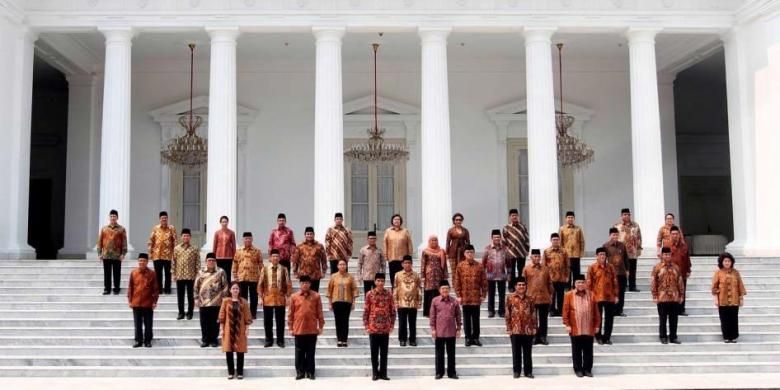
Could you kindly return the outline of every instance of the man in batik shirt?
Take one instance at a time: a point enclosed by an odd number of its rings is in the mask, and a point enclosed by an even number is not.
[[[530,247],[530,238],[528,230],[525,225],[520,222],[518,210],[513,208],[509,210],[509,223],[503,227],[503,236],[504,246],[506,247],[509,258],[510,271],[509,290],[514,291],[515,279],[515,275],[521,272],[525,264],[525,260]]]
[[[168,215],[166,211],[159,212],[159,224],[153,227],[148,243],[148,251],[154,266],[159,291],[164,294],[171,294],[171,261],[173,257],[173,253],[177,239],[176,228],[168,223]]]
[[[678,267],[683,277],[684,290],[687,290],[687,281],[691,273],[691,263],[687,245],[678,226],[671,226],[670,233],[670,246],[672,262]],[[683,299],[680,308],[680,316],[688,316],[685,310],[686,302],[685,294],[683,294]]]
[[[338,261],[343,260],[348,264],[351,257],[353,244],[352,231],[343,225],[344,218],[342,212],[336,212],[334,219],[334,226],[330,227],[327,232],[325,238],[326,250],[330,265],[331,274],[338,272]]]
[[[386,260],[382,252],[376,245],[377,238],[375,231],[369,231],[367,237],[368,244],[360,249],[359,254],[357,276],[357,280],[362,281],[364,288],[365,295],[374,288],[375,273],[380,272],[385,273],[386,264]]]
[[[257,286],[263,266],[262,251],[258,248],[253,246],[253,237],[251,232],[243,232],[243,246],[236,251],[232,267],[232,280],[239,282],[241,296],[250,302],[250,311],[253,319],[256,319],[258,303]]]
[[[507,298],[506,315],[506,330],[510,337],[512,349],[513,373],[513,378],[519,378],[522,370],[525,377],[533,378],[532,369],[532,346],[537,330],[537,321],[535,304],[532,297],[528,296],[526,292],[527,287],[525,279],[521,276],[517,280],[515,292]]]
[[[118,212],[112,209],[109,214],[109,224],[101,228],[97,242],[97,251],[98,257],[103,264],[104,278],[104,288],[103,295],[107,295],[111,293],[112,279],[113,275],[113,294],[117,295],[120,291],[121,263],[127,252],[127,234],[125,228],[118,224]]]
[[[309,277],[311,290],[315,292],[319,291],[320,280],[326,271],[328,266],[324,246],[314,239],[314,227],[305,227],[305,241],[298,246],[293,257],[293,271],[295,276],[299,278],[304,275]]]
[[[491,233],[491,244],[485,247],[482,264],[486,271],[488,283],[488,317],[492,319],[495,315],[495,301],[496,289],[498,292],[499,305],[498,312],[500,317],[503,317],[505,309],[505,297],[506,283],[511,274],[509,270],[511,265],[508,256],[506,248],[502,242],[502,236],[499,229],[494,229]]]
[[[639,292],[636,286],[636,276],[637,260],[642,252],[642,241],[641,230],[638,224],[631,220],[631,211],[627,208],[621,209],[621,219],[614,226],[619,232],[618,240],[625,245],[628,258],[627,266],[628,278],[628,291],[633,292]]]
[[[217,259],[214,252],[206,254],[206,267],[201,270],[195,282],[195,304],[199,309],[200,325],[202,334],[201,341],[201,347],[204,348],[208,346],[215,347],[219,346],[218,342],[219,328],[218,317],[223,298],[228,297],[228,286],[226,273],[223,269],[217,266]]]
[[[384,288],[385,277],[384,273],[377,273],[375,276],[375,288],[366,295],[365,300],[363,318],[363,322],[365,329],[369,336],[373,380],[389,380],[387,373],[387,366],[389,335],[393,332],[396,313],[393,300],[392,293]]]
[[[200,269],[200,264],[199,249],[191,244],[191,231],[187,228],[183,228],[181,234],[182,242],[175,247],[172,262],[172,277],[176,284],[177,292],[178,315],[177,320],[181,320],[185,317],[184,306],[184,297],[186,292],[188,305],[186,315],[187,320],[191,320],[193,316],[194,297],[193,292],[194,284]]]
[[[292,283],[287,269],[280,264],[280,258],[278,249],[272,249],[270,252],[270,263],[264,267],[258,287],[258,292],[263,305],[265,337],[265,342],[264,347],[268,348],[272,346],[274,341],[274,336],[273,327],[275,318],[277,342],[277,346],[281,348],[285,347],[284,333],[285,329],[285,310],[288,300],[292,293]]]
[[[581,270],[580,259],[585,250],[584,234],[582,228],[575,224],[575,215],[573,211],[566,211],[565,224],[559,228],[559,233],[561,240],[561,245],[568,255],[570,264],[570,271],[569,284],[572,289],[574,286],[574,276],[581,274]]]
[[[549,270],[555,292],[555,297],[552,308],[552,316],[561,316],[564,294],[568,287],[570,269],[567,252],[560,246],[560,237],[558,233],[552,233],[550,237],[551,242],[551,246],[544,250],[543,255],[543,262]]]
[[[283,213],[279,213],[277,217],[277,228],[273,229],[269,237],[268,246],[268,251],[275,249],[279,251],[280,260],[280,264],[289,270],[291,270],[291,260],[296,248],[293,230],[286,227],[286,215]]]
[[[685,296],[684,276],[677,266],[673,263],[671,249],[667,247],[663,247],[661,251],[662,257],[662,261],[653,268],[650,279],[651,291],[654,303],[657,304],[659,316],[659,337],[662,344],[667,344],[670,342],[677,344],[681,343],[677,337],[677,327],[679,310]],[[667,335],[667,318],[669,326],[669,332]]]
[[[548,315],[553,297],[555,291],[553,285],[549,270],[541,261],[541,254],[539,249],[531,249],[531,263],[523,268],[522,275],[526,282],[527,294],[533,299],[538,317],[538,326],[535,339],[533,344],[539,344],[548,345],[547,337],[548,327]]]
[[[487,293],[487,279],[485,271],[482,265],[474,259],[475,252],[472,244],[466,244],[464,252],[465,259],[458,264],[453,280],[457,295],[462,305],[464,329],[465,329],[465,345],[468,346],[474,345],[483,346],[479,339],[480,333],[480,327],[479,316],[481,303],[485,300]]]
[[[619,233],[618,229],[613,227],[609,231],[609,240],[602,245],[607,252],[607,261],[613,266],[616,273],[619,290],[618,296],[619,300],[615,306],[615,315],[625,317],[624,308],[625,293],[627,286],[627,272],[628,254],[625,245],[619,241]]]
[[[412,267],[412,255],[404,255],[402,262],[403,269],[395,275],[395,286],[392,291],[396,308],[397,306],[399,321],[399,338],[400,346],[406,346],[408,340],[409,346],[417,346],[416,339],[416,323],[417,313],[421,306],[422,302],[422,282],[419,274],[414,271]],[[407,325],[409,331],[407,340]]]

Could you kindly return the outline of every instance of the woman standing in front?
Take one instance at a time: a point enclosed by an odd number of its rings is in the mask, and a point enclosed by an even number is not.
[[[355,301],[359,295],[359,291],[356,283],[352,275],[347,272],[347,261],[340,259],[337,266],[338,271],[331,275],[327,290],[330,309],[334,315],[337,338],[337,347],[348,347],[349,320],[350,314],[355,306]]]
[[[739,272],[734,267],[735,261],[733,256],[729,252],[724,252],[718,258],[718,270],[715,272],[712,283],[712,291],[714,302],[718,308],[723,338],[725,343],[736,343],[739,336],[738,327],[738,314],[739,308],[743,305],[746,292],[744,285]]]
[[[231,380],[235,377],[240,380],[243,379],[243,373],[244,355],[247,351],[249,326],[252,322],[252,319],[248,303],[245,299],[240,297],[240,290],[239,283],[234,281],[230,286],[230,297],[223,299],[218,319],[221,327],[222,341],[222,350],[226,353],[226,357],[228,372],[228,379]],[[237,356],[237,365],[234,367],[234,352]]]
[[[460,213],[455,213],[452,218],[453,226],[449,229],[447,233],[445,249],[450,266],[452,275],[454,275],[458,264],[463,259],[464,255],[465,246],[470,243],[470,235],[469,230],[462,226],[464,219],[463,215]]]
[[[447,280],[448,276],[447,271],[447,258],[445,250],[439,246],[437,235],[431,235],[428,240],[428,247],[423,250],[421,258],[421,263],[420,276],[422,280],[424,293],[423,314],[427,318],[429,315],[432,300],[439,294],[438,289],[442,280]]]
[[[383,248],[385,257],[388,262],[388,268],[390,275],[391,285],[394,285],[394,278],[396,273],[402,270],[402,260],[404,256],[413,254],[413,247],[411,235],[407,229],[402,227],[403,219],[400,214],[394,214],[391,218],[391,227],[385,230],[384,237]]]

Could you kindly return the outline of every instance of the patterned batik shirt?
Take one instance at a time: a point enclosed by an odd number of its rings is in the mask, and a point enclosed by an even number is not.
[[[173,257],[173,253],[177,238],[176,230],[173,225],[168,225],[165,227],[159,224],[154,226],[150,235],[148,243],[148,250],[150,259],[155,260],[161,259],[166,260],[171,260]]]
[[[518,292],[508,295],[506,304],[505,313],[506,330],[511,335],[526,335],[531,336],[536,334],[537,330],[537,323],[535,303],[533,299],[526,294],[519,294]]]
[[[119,224],[111,225],[110,224],[103,227],[100,231],[97,243],[97,253],[102,259],[111,260],[118,260],[122,256],[126,255],[127,251],[127,236],[125,228]]]
[[[329,228],[325,236],[326,250],[328,259],[333,260],[343,260],[348,261],[352,255],[353,239],[351,230],[343,226],[335,226]]]
[[[506,248],[501,244],[495,246],[491,244],[485,247],[482,262],[482,264],[486,271],[488,280],[493,281],[506,281],[511,266],[508,261]]]
[[[603,246],[607,252],[607,260],[614,268],[617,276],[626,276],[628,272],[627,267],[628,253],[625,245],[619,241],[610,241],[604,242]]]
[[[200,255],[199,248],[181,243],[175,247],[172,262],[172,267],[173,278],[176,280],[194,280],[197,278],[200,268]]]
[[[408,308],[419,309],[421,306],[421,295],[422,283],[419,275],[415,272],[402,270],[395,274],[395,284],[393,289],[394,301],[397,308]]]
[[[290,260],[296,247],[293,231],[286,227],[282,228],[277,228],[273,229],[270,235],[268,243],[269,245],[268,250],[277,249],[281,260]]]
[[[559,228],[559,233],[561,241],[561,245],[564,249],[570,258],[580,258],[585,250],[584,234],[580,226],[565,224]]]
[[[274,266],[272,263],[266,265],[263,269],[260,282],[258,284],[258,292],[262,299],[263,306],[268,306],[272,307],[285,306],[287,303],[287,299],[292,295],[292,282],[286,268],[280,264]]]
[[[195,300],[199,307],[211,307],[220,306],[223,298],[228,296],[228,288],[226,274],[221,268],[215,267],[214,271],[209,271],[207,267],[201,270],[195,282],[194,290]]]
[[[528,254],[530,245],[529,240],[529,234],[526,226],[521,223],[516,224],[508,224],[504,226],[502,237],[510,258],[516,259],[517,258],[525,258]]]
[[[315,240],[315,241],[301,243],[297,248],[296,254],[293,258],[293,265],[294,271],[299,277],[304,275],[308,276],[313,280],[320,280],[327,269],[327,261],[324,246]]]
[[[632,221],[626,224],[621,221],[619,221],[613,226],[618,229],[619,235],[619,241],[625,244],[628,258],[635,259],[641,256],[642,248],[642,241],[641,230],[638,224]]]
[[[379,290],[375,288],[368,292],[365,298],[363,317],[364,327],[369,334],[388,334],[393,330],[395,321],[396,313],[392,295],[387,289],[383,289]]]
[[[488,286],[486,274],[482,265],[474,260],[465,260],[458,263],[453,281],[454,287],[462,305],[480,305],[487,295],[487,288]]]
[[[243,245],[235,254],[232,267],[232,279],[241,282],[258,282],[263,265],[262,253],[259,249],[253,246],[247,247]]]
[[[662,261],[655,266],[651,274],[651,291],[653,299],[659,303],[670,302],[680,303],[684,294],[684,282],[683,277],[677,266],[670,262],[668,264]]]
[[[546,265],[550,273],[551,278],[553,282],[561,282],[563,283],[568,282],[570,269],[567,253],[560,247],[550,247],[544,250],[542,262]]]
[[[386,261],[381,251],[375,245],[374,247],[367,245],[360,249],[359,254],[357,274],[357,278],[362,281],[374,281],[375,274],[378,272],[384,273],[386,268]]]

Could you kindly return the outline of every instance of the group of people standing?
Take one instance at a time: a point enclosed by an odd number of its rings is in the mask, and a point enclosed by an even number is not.
[[[331,271],[326,293],[335,322],[338,347],[348,347],[349,319],[362,288],[364,293],[363,324],[370,341],[373,380],[388,380],[387,361],[389,338],[399,320],[398,345],[416,347],[417,313],[421,307],[435,343],[435,379],[445,376],[445,353],[447,357],[446,376],[456,379],[455,342],[463,329],[466,346],[480,346],[480,311],[483,301],[488,300],[488,317],[504,317],[511,343],[514,377],[532,377],[532,345],[547,345],[548,317],[560,317],[571,339],[573,368],[577,376],[592,376],[593,342],[610,345],[614,316],[622,316],[626,290],[636,292],[636,262],[642,251],[641,231],[628,209],[621,210],[621,219],[609,229],[609,239],[596,250],[596,259],[582,275],[580,261],[585,251],[584,234],[573,213],[567,211],[564,224],[550,236],[550,246],[543,250],[529,248],[529,234],[513,208],[503,229],[493,229],[479,262],[469,232],[463,225],[464,216],[456,212],[442,248],[436,235],[431,235],[420,257],[419,273],[413,270],[413,248],[411,236],[400,215],[391,216],[391,225],[384,233],[383,248],[378,247],[376,232],[369,232],[366,245],[359,250],[355,276],[348,271],[353,245],[352,232],[343,224],[343,215],[337,212],[325,238],[325,246],[314,239],[314,229],[306,227],[303,242],[296,245],[293,231],[286,226],[286,216],[280,213],[268,241],[269,263],[264,265],[262,251],[253,244],[252,232],[242,233],[243,246],[239,247],[226,215],[220,218],[221,227],[213,236],[213,250],[206,255],[206,266],[201,269],[199,249],[191,244],[190,229],[182,229],[180,241],[164,210],[150,235],[147,252],[138,255],[138,267],[131,272],[127,294],[134,315],[136,347],[152,347],[153,312],[160,294],[170,294],[172,280],[177,286],[178,320],[192,320],[194,307],[198,307],[202,333],[201,347],[218,347],[220,333],[230,378],[242,379],[249,327],[257,317],[258,304],[262,304],[266,347],[285,347],[285,316],[288,330],[294,336],[296,379],[315,378],[315,356],[317,336],[322,334],[325,322],[322,300],[319,294],[320,280]],[[680,343],[676,331],[678,313],[684,315],[685,291],[691,267],[687,246],[673,215],[667,213],[665,225],[660,228],[656,244],[660,260],[651,273],[650,290],[659,312],[659,336],[662,343]],[[738,308],[742,306],[745,289],[732,256],[726,252],[718,258],[718,270],[713,277],[712,292],[720,316],[724,340],[730,344],[738,339]],[[127,238],[116,211],[110,211],[109,224],[101,228],[97,247],[104,269],[104,294],[120,293],[120,264],[127,252]],[[299,279],[299,290],[293,294],[292,278]],[[391,289],[385,288],[386,274],[390,278]],[[450,279],[456,296],[450,296]]]

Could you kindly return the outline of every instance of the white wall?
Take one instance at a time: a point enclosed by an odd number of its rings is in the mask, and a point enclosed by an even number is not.
[[[256,121],[248,130],[247,187],[246,210],[240,210],[239,230],[251,230],[264,250],[268,232],[274,225],[277,212],[284,212],[300,240],[304,227],[312,223],[314,193],[312,171],[313,155],[314,63],[261,62],[238,62],[238,103],[259,111]],[[490,230],[504,223],[498,199],[507,195],[496,193],[501,178],[495,168],[496,130],[484,110],[525,97],[525,77],[522,59],[503,58],[487,59],[450,60],[449,68],[452,140],[453,210],[464,213],[475,244],[479,247],[487,244]],[[583,131],[584,140],[596,150],[596,161],[583,171],[584,210],[575,210],[585,226],[587,247],[591,252],[606,239],[608,227],[616,221],[620,207],[632,207],[629,82],[626,61],[602,62],[571,59],[567,63],[565,96],[568,101],[593,110],[594,114]],[[160,130],[148,115],[148,111],[187,98],[187,75],[178,64],[148,63],[133,66],[133,85],[131,211],[131,243],[138,249],[144,248],[149,230],[156,221],[160,205]],[[379,76],[380,92],[383,96],[420,107],[419,61],[395,62],[391,59],[384,62]],[[348,101],[371,93],[371,78],[365,63],[344,62],[344,100]],[[197,64],[196,95],[208,93],[208,66],[206,62]],[[420,244],[418,208],[408,201],[406,220],[415,233],[415,245]],[[70,218],[65,229],[84,229],[83,224]],[[407,185],[420,188],[412,174]],[[657,227],[644,227],[650,233]]]

